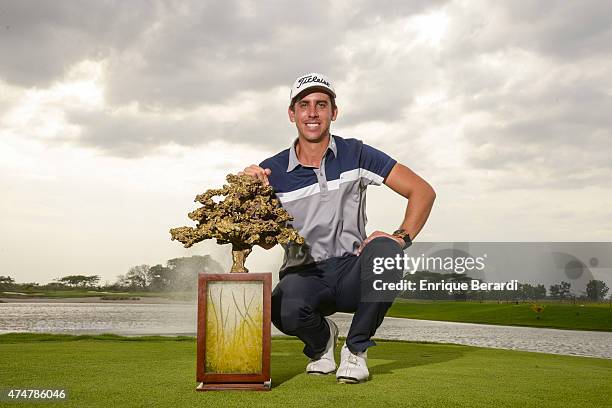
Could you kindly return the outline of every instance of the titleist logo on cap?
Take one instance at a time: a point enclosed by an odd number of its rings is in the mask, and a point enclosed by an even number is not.
[[[324,79],[319,77],[315,75],[308,75],[298,79],[298,83],[296,89],[298,89],[303,85],[308,83],[315,82],[320,83],[328,87],[330,87],[330,83]]]
[[[322,91],[328,93],[335,98],[336,96],[334,88],[331,82],[325,75],[316,72],[312,72],[298,77],[293,84],[290,95],[290,102],[300,93],[310,88],[318,88],[324,90]]]

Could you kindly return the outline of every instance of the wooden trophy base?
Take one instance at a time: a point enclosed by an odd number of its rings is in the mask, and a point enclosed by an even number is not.
[[[261,383],[201,383],[197,386],[196,391],[212,391],[235,390],[260,391],[271,391],[271,380],[268,381]]]
[[[196,380],[198,384],[196,391],[218,391],[222,390],[267,391],[271,389],[270,361],[271,339],[271,273],[239,273],[213,274],[199,273],[199,279]],[[233,321],[227,321],[231,309],[235,309]],[[226,343],[235,348],[223,351]],[[240,358],[240,351],[250,351]],[[209,351],[207,356],[207,344],[213,345]],[[245,327],[238,333],[236,327]],[[257,342],[255,336],[260,336]]]

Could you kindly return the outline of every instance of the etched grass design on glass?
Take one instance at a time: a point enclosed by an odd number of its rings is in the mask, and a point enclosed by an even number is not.
[[[242,282],[220,281],[214,282],[210,281],[207,285],[206,351],[206,357],[205,372],[210,374],[214,373],[225,374],[235,373],[240,374],[256,374],[262,371],[263,302],[263,282],[253,281]]]

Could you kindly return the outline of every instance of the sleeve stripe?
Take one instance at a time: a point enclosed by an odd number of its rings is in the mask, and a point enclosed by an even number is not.
[[[361,171],[361,177],[368,179],[375,183],[375,184],[380,185],[384,181],[384,177],[382,177],[379,175],[375,173],[365,169],[360,169]]]

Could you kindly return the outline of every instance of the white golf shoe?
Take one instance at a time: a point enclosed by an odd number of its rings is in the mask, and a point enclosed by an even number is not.
[[[345,343],[341,350],[341,360],[340,365],[336,373],[336,375],[338,382],[352,384],[363,382],[368,380],[369,376],[369,371],[367,365],[367,351],[361,353],[353,354],[348,348]]]
[[[329,326],[330,332],[330,337],[327,343],[324,354],[320,358],[315,360],[313,359],[309,362],[306,368],[306,373],[314,375],[324,375],[332,373],[336,370],[336,365],[334,355],[335,348],[338,337],[338,327],[332,320],[325,318]]]

